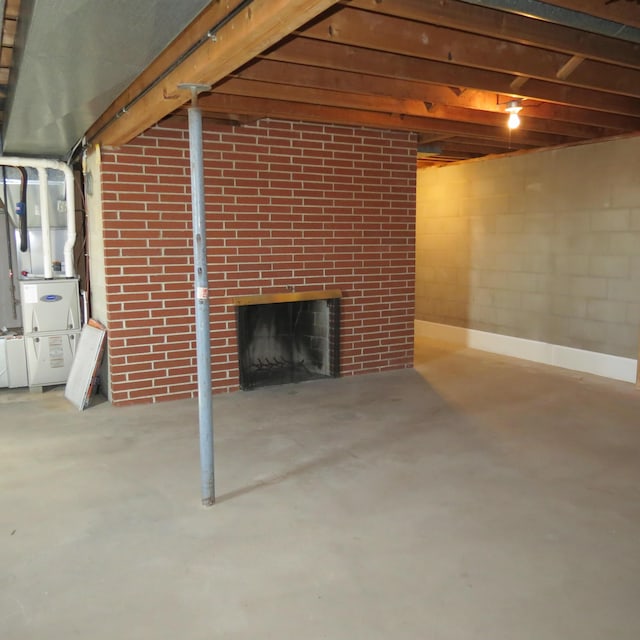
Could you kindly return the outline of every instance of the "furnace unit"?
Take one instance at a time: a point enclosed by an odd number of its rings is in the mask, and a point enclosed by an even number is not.
[[[0,256],[0,343],[0,387],[28,386],[34,388],[63,384],[67,381],[80,336],[81,326],[79,284],[75,268],[74,247],[76,238],[75,219],[74,175],[72,169],[65,163],[47,159],[23,158],[0,156],[2,187],[0,206],[0,241],[7,249]]]
[[[80,335],[81,326],[79,302],[78,279],[29,279],[20,281],[21,305],[29,386],[34,387],[66,383]]]

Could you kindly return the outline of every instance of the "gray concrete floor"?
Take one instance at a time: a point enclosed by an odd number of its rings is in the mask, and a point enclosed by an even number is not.
[[[307,383],[215,398],[218,503],[210,510],[200,507],[196,402],[182,401],[150,406],[114,408],[104,403],[78,413],[57,389],[40,395],[4,390],[0,394],[0,636],[4,639],[272,639],[585,640],[637,640],[640,636],[640,392],[630,385],[432,343],[418,343],[416,370]]]

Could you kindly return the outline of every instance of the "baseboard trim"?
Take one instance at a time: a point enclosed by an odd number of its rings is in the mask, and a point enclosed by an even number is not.
[[[537,341],[420,320],[415,320],[415,336],[426,337],[462,345],[475,349],[527,360],[581,372],[588,373],[635,384],[638,364],[637,360]]]

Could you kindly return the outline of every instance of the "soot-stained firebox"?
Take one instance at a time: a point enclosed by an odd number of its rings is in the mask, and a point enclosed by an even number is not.
[[[237,311],[237,322],[240,387],[245,390],[266,386],[306,381],[314,379],[339,376],[340,292],[333,290],[242,297],[234,299]]]

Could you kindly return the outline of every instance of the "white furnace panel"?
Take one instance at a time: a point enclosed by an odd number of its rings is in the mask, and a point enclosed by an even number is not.
[[[80,317],[78,279],[31,280],[20,280],[21,303],[24,329],[24,334],[81,330]]]
[[[76,331],[53,335],[25,336],[25,344],[29,382],[29,386],[41,386],[59,384],[66,382],[73,360],[80,335],[80,331]]]

